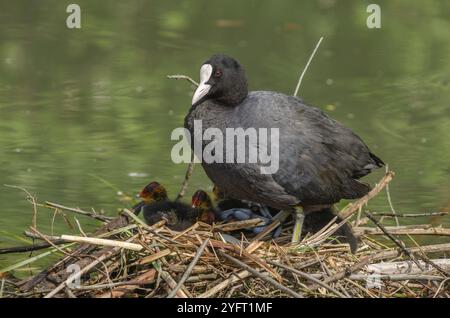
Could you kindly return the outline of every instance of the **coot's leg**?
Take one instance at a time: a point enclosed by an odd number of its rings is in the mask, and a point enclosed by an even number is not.
[[[297,243],[300,241],[300,237],[302,232],[302,227],[304,219],[304,216],[302,207],[298,206],[296,206],[295,209],[296,219],[293,232],[291,243]]]

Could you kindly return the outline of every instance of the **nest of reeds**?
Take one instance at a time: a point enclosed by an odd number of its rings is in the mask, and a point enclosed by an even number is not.
[[[45,203],[47,207],[66,210],[90,216],[103,221],[104,225],[94,233],[77,236],[62,235],[57,237],[45,235],[38,231],[34,223],[26,235],[43,240],[42,247],[48,247],[47,251],[2,270],[1,293],[4,297],[177,297],[181,298],[204,297],[449,297],[448,287],[450,262],[446,257],[450,248],[450,243],[422,246],[406,247],[397,235],[406,234],[417,234],[450,235],[450,230],[441,227],[421,226],[384,227],[375,213],[363,212],[361,208],[392,179],[394,173],[387,173],[368,195],[345,207],[338,215],[344,220],[339,225],[332,222],[315,234],[305,238],[297,245],[290,244],[292,226],[285,226],[282,235],[276,239],[270,238],[269,231],[279,225],[275,222],[263,232],[254,237],[239,236],[230,241],[230,233],[239,233],[240,229],[258,225],[258,219],[211,225],[199,222],[182,232],[175,232],[166,227],[164,221],[149,227],[129,210],[124,209],[116,219],[52,203]],[[64,253],[64,257],[36,275],[21,280],[15,279],[11,271],[54,252]],[[360,214],[353,223],[355,232],[360,235],[360,249],[353,255],[348,245],[329,242],[336,229],[356,214]],[[363,227],[364,222],[373,222],[376,227]],[[384,242],[374,239],[379,234],[383,234]],[[33,197],[32,203],[37,204]]]

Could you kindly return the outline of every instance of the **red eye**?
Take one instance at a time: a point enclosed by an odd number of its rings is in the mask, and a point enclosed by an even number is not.
[[[214,75],[216,76],[214,77],[218,77],[222,76],[222,71],[219,69],[216,70]]]

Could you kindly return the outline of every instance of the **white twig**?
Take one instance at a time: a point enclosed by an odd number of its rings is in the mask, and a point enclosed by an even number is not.
[[[76,217],[74,217],[75,220],[79,230],[81,234],[85,237],[87,237],[87,236],[83,230],[80,223]]]
[[[296,97],[298,93],[300,87],[304,76],[307,70],[321,43],[323,39],[323,37],[321,37],[316,45],[316,46],[309,59],[299,78],[299,80],[298,82],[295,90],[293,96]]]
[[[108,239],[104,239],[89,237],[84,237],[68,235],[61,235],[61,239],[65,241],[74,242],[78,242],[92,244],[97,245],[117,247],[128,249],[136,251],[139,251],[143,249],[143,246],[139,244],[132,243],[113,240]]]
[[[388,203],[393,214],[396,215],[397,213],[394,208],[392,203],[389,188],[389,184],[387,184],[385,189],[386,189]],[[399,226],[400,226],[399,220],[397,216],[395,216],[396,225]],[[387,163],[385,168],[386,170],[386,174],[389,170],[388,164]]]

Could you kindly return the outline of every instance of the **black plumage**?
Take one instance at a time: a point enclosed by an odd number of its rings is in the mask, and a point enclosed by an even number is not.
[[[142,189],[138,196],[143,200],[133,207],[134,212],[137,216],[142,211],[146,224],[151,225],[163,220],[166,220],[166,226],[171,229],[177,231],[181,231],[191,226],[196,222],[200,215],[200,211],[189,206],[183,203],[169,200],[166,189],[162,185],[157,182],[151,182]]]
[[[202,162],[202,166],[210,179],[221,189],[235,199],[257,202],[280,210],[297,212],[297,207],[301,207],[305,213],[319,211],[343,199],[354,199],[362,197],[369,192],[371,186],[358,180],[377,168],[383,166],[383,161],[373,154],[357,135],[318,109],[305,103],[302,99],[276,92],[264,91],[248,92],[245,72],[239,62],[225,55],[218,54],[213,56],[202,65],[200,85],[194,95],[191,109],[185,119],[185,126],[194,138],[194,120],[201,120],[203,132],[209,128],[219,129],[225,137],[227,128],[264,128],[268,129],[275,128],[279,130],[279,169],[271,174],[262,174],[260,169],[263,165],[259,163],[232,163]],[[203,149],[210,141],[202,140]],[[227,157],[225,148],[223,158]],[[269,139],[268,148],[272,147]]]
[[[187,205],[179,202],[167,201],[158,201],[153,203],[145,205],[143,208],[143,215],[146,223],[150,225],[154,224],[162,220],[166,220],[166,226],[171,229],[177,231],[182,231],[193,225],[197,220],[199,213],[197,209],[194,209]]]

